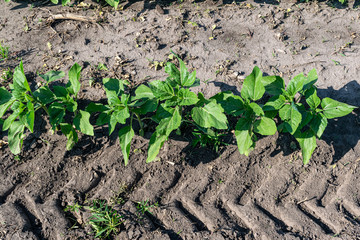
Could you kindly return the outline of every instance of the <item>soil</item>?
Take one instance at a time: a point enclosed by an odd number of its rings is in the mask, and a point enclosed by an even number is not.
[[[78,144],[70,151],[65,151],[66,137],[60,134],[50,134],[48,121],[37,115],[36,132],[27,134],[20,160],[16,160],[5,144],[0,150],[0,239],[94,239],[94,233],[88,222],[91,212],[84,207],[77,211],[65,211],[66,206],[77,204],[90,207],[92,200],[105,200],[125,218],[118,232],[109,237],[116,239],[360,239],[360,142],[360,118],[357,110],[346,117],[331,120],[308,165],[303,166],[299,149],[291,135],[277,135],[261,138],[248,157],[239,154],[233,136],[229,140],[229,144],[216,153],[209,148],[194,148],[188,139],[172,135],[160,152],[160,161],[145,164],[150,128],[143,137],[136,136],[132,144],[129,165],[125,167],[116,134],[107,137],[107,128],[95,127],[95,136],[81,136]],[[100,7],[98,3],[86,0],[78,5],[65,7],[24,2],[0,2],[0,38],[10,51],[8,60],[0,62],[0,69],[14,68],[22,58],[29,82],[33,88],[40,79],[37,74],[53,69],[67,71],[77,61],[82,67],[81,109],[91,101],[101,101],[106,99],[100,83],[103,76],[127,79],[134,85],[167,77],[159,63],[167,61],[171,49],[182,57],[189,67],[197,70],[197,75],[202,81],[197,90],[205,93],[208,97],[220,91],[230,90],[239,95],[242,81],[257,64],[265,75],[278,74],[287,81],[300,72],[306,73],[314,68],[319,72],[318,88],[320,97],[330,97],[356,106],[360,106],[360,14],[355,1],[344,7],[325,2],[296,3],[288,1],[265,1],[224,3],[210,1],[195,3],[187,1],[140,1],[121,4],[123,8],[117,11],[109,7]],[[137,209],[138,202],[147,200],[152,204],[159,203],[143,215]],[[70,13],[86,19],[56,19],[53,15]],[[98,63],[104,63],[109,70],[98,70]],[[1,140],[7,142],[7,132],[0,132]],[[3,79],[0,85],[8,85]]]

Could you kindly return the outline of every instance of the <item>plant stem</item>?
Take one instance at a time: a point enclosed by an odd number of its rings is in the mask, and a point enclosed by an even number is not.
[[[139,134],[141,135],[139,136],[144,136],[144,133],[143,124],[141,120],[140,115],[137,113],[135,113],[136,116],[139,123],[140,127],[141,128]]]

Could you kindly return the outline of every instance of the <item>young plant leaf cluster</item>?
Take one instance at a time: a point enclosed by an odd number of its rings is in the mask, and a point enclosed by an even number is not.
[[[78,142],[78,137],[77,130],[89,135],[93,135],[93,126],[89,123],[90,113],[78,109],[77,96],[81,86],[79,79],[81,68],[76,62],[69,71],[69,80],[65,87],[61,86],[53,86],[51,90],[49,83],[64,77],[65,73],[61,71],[52,71],[40,76],[46,81],[42,86],[34,91],[32,91],[24,73],[22,61],[19,66],[15,68],[13,78],[13,84],[10,84],[10,92],[4,87],[0,88],[0,119],[9,110],[11,113],[5,120],[2,125],[2,131],[8,130],[8,135],[9,147],[12,153],[16,155],[20,154],[23,142],[25,136],[24,132],[27,128],[30,132],[34,132],[34,126],[36,113],[39,109],[43,109],[48,116],[53,131],[60,130],[68,139],[66,146],[66,150],[71,150],[74,145]],[[66,116],[73,116],[72,121],[66,121]]]
[[[174,131],[180,135],[183,128],[191,129],[196,137],[195,144],[216,144],[215,149],[220,145],[218,131],[227,132],[234,132],[240,154],[248,155],[255,146],[258,135],[272,135],[278,132],[289,133],[295,137],[301,149],[304,164],[308,163],[316,146],[316,139],[321,137],[327,125],[329,119],[345,116],[353,111],[356,107],[328,98],[320,99],[317,95],[317,89],[315,85],[318,77],[315,70],[310,71],[308,75],[300,74],[294,77],[286,87],[283,78],[276,76],[264,76],[258,67],[254,67],[252,73],[244,79],[240,97],[230,92],[221,92],[208,99],[200,92],[196,94],[189,89],[199,85],[199,81],[196,77],[196,71],[189,72],[184,62],[178,57],[179,67],[169,61],[164,69],[168,76],[164,81],[156,80],[132,89],[127,81],[109,78],[103,79],[103,86],[107,99],[107,104],[96,103],[92,102],[83,110],[78,110],[77,95],[81,87],[80,80],[81,67],[77,64],[73,65],[69,72],[69,81],[66,86],[49,86],[49,83],[64,77],[66,73],[52,71],[44,75],[40,75],[45,81],[44,85],[32,92],[24,74],[22,63],[15,70],[10,92],[4,88],[0,88],[0,119],[9,109],[11,113],[3,122],[3,131],[8,130],[9,144],[10,150],[15,154],[20,154],[25,129],[34,132],[35,111],[42,108],[48,115],[53,131],[60,130],[68,139],[66,147],[69,151],[78,140],[78,131],[91,136],[94,135],[93,127],[90,123],[91,114],[96,118],[96,125],[107,125],[110,135],[120,126],[118,133],[120,146],[123,154],[125,165],[128,165],[131,143],[136,131],[134,118],[140,128],[139,135],[144,136],[144,119],[151,120],[156,127],[150,138],[146,163],[156,161],[162,146]],[[228,117],[236,120],[236,125],[229,124]]]

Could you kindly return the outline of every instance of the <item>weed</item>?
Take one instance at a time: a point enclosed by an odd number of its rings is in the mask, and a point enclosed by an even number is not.
[[[193,148],[199,144],[202,147],[206,147],[208,146],[212,148],[215,152],[218,152],[221,145],[229,145],[223,141],[222,137],[226,136],[226,134],[220,134],[215,131],[211,129],[204,129],[198,130],[200,129],[193,129],[195,130],[191,133],[195,136],[195,138],[192,143]]]
[[[153,215],[151,211],[149,210],[154,207],[158,207],[158,203],[157,202],[154,204],[153,205],[149,204],[149,200],[147,200],[145,201],[137,202],[137,207],[136,207],[139,213],[143,215],[145,215],[146,212],[151,214],[152,215]]]
[[[94,230],[95,238],[106,238],[110,236],[113,232],[115,234],[119,232],[119,227],[124,221],[122,216],[118,214],[116,210],[106,204],[106,201],[94,200],[92,206],[84,207],[89,210],[92,214],[89,219],[88,224],[90,224]]]
[[[76,203],[72,205],[67,205],[65,209],[63,210],[66,212],[68,211],[79,212],[79,210],[83,207],[77,203]]]
[[[8,46],[4,46],[3,47],[2,42],[0,42],[0,61],[4,61],[8,59],[9,57],[9,48]]]

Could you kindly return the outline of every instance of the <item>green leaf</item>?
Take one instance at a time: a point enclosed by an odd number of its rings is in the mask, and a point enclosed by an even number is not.
[[[261,79],[267,93],[268,93],[271,95],[281,95],[285,89],[285,83],[283,79],[281,77],[277,76],[265,76]]]
[[[327,126],[328,122],[327,118],[321,113],[320,113],[314,117],[310,123],[310,127],[315,133],[318,138],[322,138],[321,137],[324,131]]]
[[[32,132],[33,132],[34,128],[35,112],[33,103],[29,101],[28,103],[27,101],[27,111],[23,111],[19,116],[20,122],[24,125]]]
[[[344,116],[352,112],[356,107],[334,100],[330,98],[324,98],[323,100],[322,98],[321,107],[323,108],[323,112],[326,118],[330,119]]]
[[[158,103],[157,99],[147,99],[149,100],[142,101],[139,103],[139,107],[137,108],[132,108],[132,112],[139,114],[143,114],[142,115],[150,112],[154,112],[157,108],[158,107]]]
[[[57,98],[62,98],[66,99],[69,98],[69,93],[66,88],[65,88],[61,86],[55,86],[53,87],[54,91],[54,95],[55,94]]]
[[[265,92],[265,88],[262,82],[262,73],[259,68],[255,66],[251,74],[245,78],[242,88],[241,92],[241,96],[246,99],[255,101],[261,98]]]
[[[210,98],[211,99],[215,99],[217,103],[221,105],[221,106],[227,114],[235,116],[240,116],[244,111],[244,102],[240,96],[237,96],[228,91],[224,92],[221,92],[217,94]]]
[[[16,67],[14,71],[13,78],[13,87],[14,87],[13,91],[13,95],[16,99],[23,100],[24,100],[25,96],[27,91],[31,91],[23,69],[23,65],[22,61],[21,61],[19,66]]]
[[[177,67],[172,63],[170,62],[169,61],[165,67],[165,71],[169,76],[168,80],[171,85],[175,87],[177,85],[181,85],[180,76],[180,72]]]
[[[271,119],[266,117],[262,117],[261,119],[255,121],[254,126],[254,132],[258,133],[262,135],[273,135],[276,133],[277,129],[275,122]]]
[[[15,101],[14,99],[10,101],[1,105],[0,106],[0,118],[3,117],[3,116],[8,109],[14,102]]]
[[[220,105],[215,102],[211,102],[202,107],[197,107],[193,108],[191,114],[194,121],[201,127],[205,128],[209,128],[213,127],[219,129],[227,129],[227,120],[226,115],[222,112],[224,111]]]
[[[40,77],[44,79],[47,83],[49,83],[56,80],[63,78],[65,75],[66,74],[62,71],[51,71],[44,74],[39,74]]]
[[[63,105],[63,104],[55,102],[51,104],[48,109],[50,117],[49,115],[49,119],[50,123],[52,126],[53,130],[55,130],[58,125],[62,122],[65,115],[65,109]]]
[[[138,86],[135,91],[135,95],[132,99],[132,100],[143,99],[151,99],[155,98],[155,97],[151,89],[148,87],[142,84],[143,85]]]
[[[67,150],[71,150],[78,141],[78,136],[75,129],[74,130],[73,126],[67,123],[61,123],[60,125],[62,133],[67,137],[66,151]]]
[[[303,91],[305,91],[309,89],[316,83],[318,79],[318,75],[317,74],[316,69],[312,69],[308,74],[306,78],[305,79],[304,84]]]
[[[183,88],[181,88],[178,93],[178,105],[183,106],[187,106],[196,104],[199,100],[196,94],[187,89]]]
[[[99,112],[103,112],[109,110],[108,106],[103,105],[103,104],[91,102],[86,108],[85,110],[90,113]]]
[[[4,87],[0,87],[0,105],[2,105],[9,102],[12,98],[12,94],[7,91]]]
[[[115,92],[117,96],[122,94],[124,92],[125,88],[124,86],[125,82],[124,80],[115,79],[111,78],[105,78],[103,79],[104,89],[107,91],[111,91]]]
[[[5,120],[3,126],[3,131],[5,131],[10,128],[13,123],[17,118],[24,110],[25,109],[24,104],[20,103],[19,107],[8,117]]]
[[[171,109],[171,116],[166,118],[162,119],[159,124],[156,128],[156,132],[160,135],[162,135],[169,136],[172,131],[179,128],[181,124],[181,117],[178,106],[177,106],[173,109]]]
[[[67,110],[74,113],[77,109],[78,104],[77,103],[73,98],[69,98],[66,102],[64,102],[66,106],[66,110]]]
[[[108,113],[103,112],[99,114],[99,116],[96,121],[96,125],[100,126],[105,124],[109,124],[110,122],[110,115],[109,117]],[[110,129],[110,126],[109,127]]]
[[[174,109],[167,106],[163,103],[164,104],[160,104],[157,110],[155,116],[151,117],[153,118],[151,119],[157,123],[159,123],[162,119],[166,118],[171,117],[172,114]]]
[[[48,88],[50,87],[44,86],[37,89],[37,90],[33,92],[33,94],[38,100],[41,104],[45,105],[50,103],[54,101],[56,97],[54,93]]]
[[[263,110],[257,103],[253,102],[249,104],[249,106],[252,110],[257,116],[264,116],[264,112]]]
[[[180,64],[180,84],[181,86],[185,86],[186,83],[188,79],[189,75],[188,69],[187,69],[185,64],[177,55],[178,60]],[[191,83],[189,86],[192,85]]]
[[[305,94],[306,101],[310,107],[311,109],[315,109],[320,105],[321,101],[319,97],[317,96],[317,92],[315,87],[312,87],[306,91]]]
[[[75,63],[71,68],[69,71],[69,81],[70,85],[69,86],[71,90],[72,88],[72,93],[76,95],[80,90],[81,85],[80,81],[81,67],[79,64]]]
[[[24,134],[23,133],[25,129],[25,126],[19,121],[14,121],[11,125],[9,129],[8,135],[9,143],[9,147],[11,151],[14,155],[16,155],[20,154],[23,143]]]
[[[89,118],[90,120],[90,113],[85,111],[80,110],[78,114],[75,117],[73,122],[77,130],[78,130],[87,135],[93,136],[94,134],[93,127],[90,123]]]
[[[167,140],[168,136],[164,135],[161,135],[156,132],[154,132],[151,137],[149,142],[148,155],[146,161],[146,163],[149,163],[155,160],[157,155],[158,155],[161,148],[166,140]]]
[[[238,121],[235,128],[235,132],[234,132],[237,142],[239,153],[248,156],[250,152],[254,146],[254,142],[252,141],[251,132],[251,121],[250,121],[246,119],[242,118],[238,120]]]
[[[279,111],[279,115],[281,119],[285,122],[285,127],[289,133],[294,134],[302,120],[302,116],[295,105],[296,104],[292,104],[290,105],[284,105]]]
[[[152,91],[155,97],[159,98],[159,100],[164,100],[172,98],[174,96],[174,91],[172,87],[167,83],[159,80],[155,80],[149,84]]]
[[[125,166],[128,164],[130,149],[132,139],[134,136],[134,132],[131,126],[127,126],[122,128],[119,130],[119,135],[120,147],[121,147],[124,159],[124,162]]]
[[[289,83],[287,87],[287,91],[290,96],[293,97],[294,97],[296,93],[302,90],[306,79],[303,73],[301,73],[293,78]]]
[[[317,145],[316,144],[316,139],[315,135],[312,131],[308,130],[306,132],[302,133],[298,131],[294,136],[299,143],[300,147],[301,147],[303,160],[304,165],[308,164],[312,154],[314,151]]]
[[[278,110],[282,108],[286,102],[286,100],[284,96],[282,95],[277,95],[279,96],[274,96],[269,99],[266,103],[263,108],[264,111],[271,111]]]

